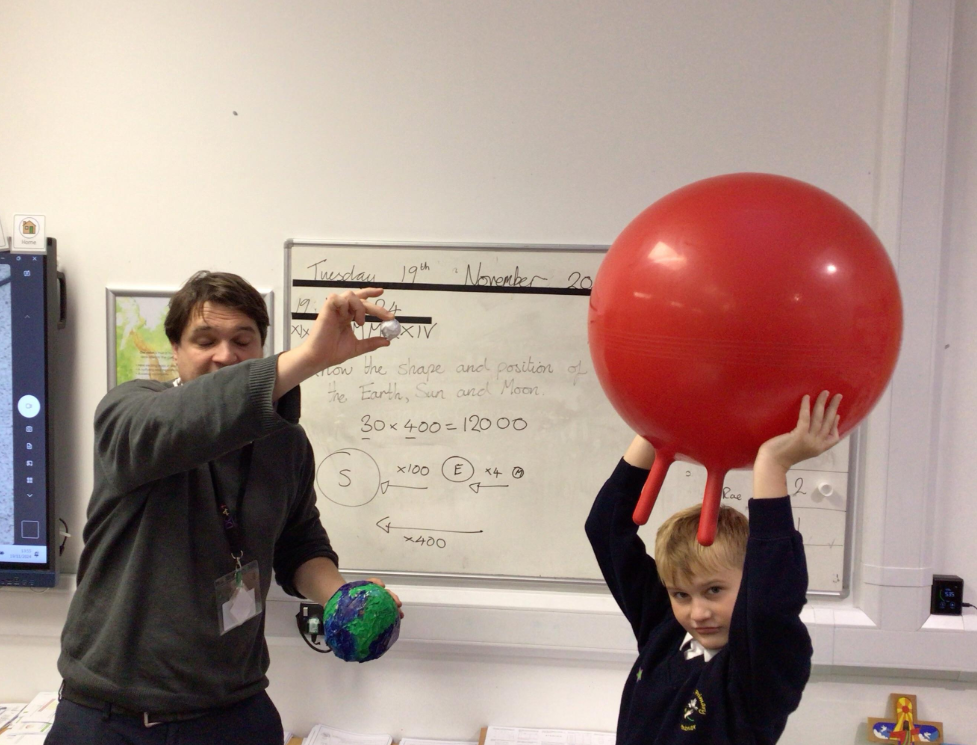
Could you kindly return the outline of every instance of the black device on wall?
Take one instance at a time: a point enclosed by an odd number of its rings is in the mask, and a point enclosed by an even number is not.
[[[963,580],[957,575],[934,575],[931,593],[931,614],[942,615],[961,615],[963,605]]]
[[[56,240],[48,237],[45,252],[0,252],[0,586],[53,587],[57,582],[58,547],[54,480],[53,423],[50,394],[54,336],[64,321],[63,285],[57,269]]]

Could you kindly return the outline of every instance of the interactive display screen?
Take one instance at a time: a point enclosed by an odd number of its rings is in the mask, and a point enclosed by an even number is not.
[[[0,585],[43,587],[54,585],[56,580],[56,558],[50,441],[47,380],[52,308],[51,302],[56,286],[56,268],[52,248],[47,254],[27,253],[0,253]]]

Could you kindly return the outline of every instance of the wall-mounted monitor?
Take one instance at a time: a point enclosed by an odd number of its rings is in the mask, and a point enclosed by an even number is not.
[[[55,507],[52,429],[54,423],[49,396],[52,347],[61,312],[55,241],[48,238],[46,252],[30,253],[0,252],[0,586],[51,587],[57,583],[57,521]]]

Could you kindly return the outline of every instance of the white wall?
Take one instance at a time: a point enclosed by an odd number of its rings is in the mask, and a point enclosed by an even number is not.
[[[937,521],[939,537],[935,544],[934,567],[937,572],[961,575],[968,574],[969,585],[965,585],[965,600],[977,605],[977,578],[974,573],[977,562],[973,529],[977,524],[977,501],[973,497],[973,488],[977,481],[977,461],[968,445],[977,440],[977,262],[977,93],[977,3],[958,1],[954,45],[949,131],[948,216],[945,237],[948,253],[946,272],[946,319],[944,345],[943,401],[940,438],[941,458],[938,484],[941,508]]]
[[[8,229],[13,212],[45,213],[70,283],[70,323],[58,372],[66,394],[57,467],[64,516],[78,537],[91,484],[91,415],[105,385],[104,287],[176,285],[201,266],[236,271],[281,297],[283,240],[291,238],[573,243],[608,243],[638,210],[670,189],[712,173],[749,169],[782,172],[826,187],[875,223],[885,208],[885,136],[901,115],[885,88],[898,78],[897,20],[929,11],[903,1],[784,3],[774,0],[732,2],[339,2],[66,3],[4,0],[0,5],[0,101],[0,217]],[[627,662],[623,655],[542,655],[538,649],[479,650],[471,644],[451,649],[408,639],[379,664],[353,667],[315,656],[285,631],[291,606],[273,607],[271,691],[289,727],[304,733],[315,721],[417,736],[470,737],[486,723],[613,729]],[[943,289],[947,351],[941,369],[935,469],[939,496],[933,520],[932,569],[964,575],[975,603],[977,554],[971,532],[977,516],[969,488],[977,479],[968,449],[977,429],[975,305],[977,37],[974,2],[956,2],[948,130]],[[889,691],[916,692],[925,717],[946,722],[948,742],[977,742],[977,682],[973,674],[876,671],[859,676],[825,666],[813,679],[783,741],[795,743],[862,742],[865,716],[882,714]],[[0,591],[0,700],[16,700],[57,685],[57,640],[69,592]],[[973,633],[960,635],[960,656],[972,655]],[[80,546],[76,536],[64,562],[73,570]]]

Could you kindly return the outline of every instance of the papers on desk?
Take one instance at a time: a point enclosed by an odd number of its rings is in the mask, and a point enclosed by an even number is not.
[[[0,730],[2,730],[23,710],[26,704],[20,703],[8,703],[6,704],[0,704]]]
[[[373,735],[354,733],[325,726],[320,724],[315,726],[303,741],[303,745],[391,745],[393,739],[388,735]]]
[[[574,730],[535,729],[500,727],[487,727],[479,745],[615,745],[616,738],[615,733]]]
[[[53,723],[58,701],[58,696],[56,692],[44,692],[36,695],[32,701],[23,708],[0,735],[0,745],[42,745]]]
[[[615,737],[614,733],[573,730],[534,729],[499,727],[488,727],[483,729],[478,742],[470,741],[427,739],[404,737],[397,745],[615,745]],[[350,732],[328,727],[324,725],[316,725],[310,733],[303,741],[303,745],[392,745],[392,738],[388,735],[369,735]]]

